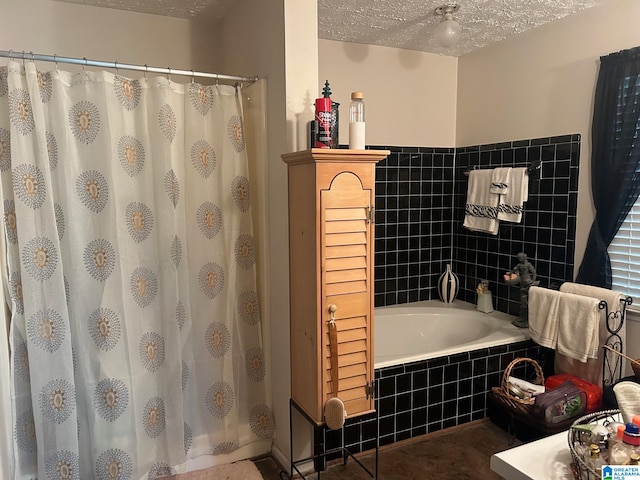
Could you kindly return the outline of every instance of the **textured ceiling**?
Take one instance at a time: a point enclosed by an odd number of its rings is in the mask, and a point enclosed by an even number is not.
[[[462,27],[461,39],[456,46],[448,48],[439,47],[433,38],[433,32],[441,17],[434,14],[435,8],[448,2],[444,0],[318,0],[319,38],[393,47],[457,56],[464,54],[565,16],[596,5],[604,3],[609,0],[458,0],[459,9],[455,16]]]
[[[234,4],[239,2],[239,0],[57,0],[67,2],[101,7],[105,7],[142,13],[154,14],[164,16],[188,19],[206,17],[218,19],[223,18],[229,8]]]
[[[441,18],[433,13],[436,7],[446,4],[448,0],[318,0],[318,36],[322,39],[392,47],[458,56],[469,52],[590,7],[605,3],[610,0],[457,0],[460,7],[455,17],[462,26],[461,41],[454,47],[444,48],[437,45],[433,38],[433,31]],[[207,17],[221,19],[235,3],[241,4],[241,0],[58,0],[68,2],[182,18]]]

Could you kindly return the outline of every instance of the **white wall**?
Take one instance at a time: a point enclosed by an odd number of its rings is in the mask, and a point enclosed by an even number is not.
[[[340,103],[340,120],[339,135],[341,144],[348,144],[348,109],[351,91],[364,92],[366,125],[366,145],[452,147],[456,144],[456,118],[457,58],[401,49],[324,40],[319,40],[319,90],[312,93],[311,103],[321,95],[321,89],[326,79],[330,82],[333,100]]]
[[[267,79],[268,153],[264,170],[268,178],[255,180],[265,188],[259,195],[265,206],[265,248],[269,258],[262,259],[266,272],[264,285],[268,305],[263,305],[263,318],[268,323],[272,393],[276,427],[276,436],[272,454],[285,466],[289,466],[289,408],[290,386],[289,331],[288,192],[286,167],[280,154],[306,149],[306,125],[314,116],[308,100],[317,92],[318,65],[317,26],[317,0],[286,0],[282,2],[266,2],[262,0],[242,0],[228,16],[222,26],[220,41],[224,46],[224,69],[245,75],[257,75]],[[309,424],[297,423],[294,431],[296,452],[307,450],[310,441]]]
[[[26,1],[0,0],[0,49],[39,53],[126,63],[145,64],[152,66],[201,71],[215,71],[216,61],[216,43],[211,39],[215,29],[209,24],[178,19],[48,0],[30,0]]]

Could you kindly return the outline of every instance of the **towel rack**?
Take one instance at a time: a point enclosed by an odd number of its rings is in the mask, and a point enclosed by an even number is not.
[[[533,160],[530,165],[526,169],[527,175],[532,176],[537,175],[541,168],[541,160]],[[481,168],[477,165],[471,165],[462,173],[467,177],[471,171],[479,169]]]
[[[617,355],[609,357],[608,350],[614,350],[623,354],[623,344],[621,336],[619,334],[624,322],[627,307],[633,303],[632,297],[627,296],[620,300],[621,305],[618,309],[610,311],[606,300],[601,300],[599,304],[599,310],[605,310],[606,323],[606,327],[609,334],[603,345],[607,346],[604,352],[603,359],[602,382],[603,388],[612,385],[622,377],[622,369],[623,363],[621,357]]]

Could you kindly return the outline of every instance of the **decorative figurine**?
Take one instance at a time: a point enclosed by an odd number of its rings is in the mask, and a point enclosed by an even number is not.
[[[521,328],[528,328],[528,293],[531,286],[539,285],[540,281],[536,281],[536,271],[532,264],[529,262],[525,253],[519,252],[516,256],[520,262],[509,272],[505,273],[504,278],[505,282],[510,285],[519,285],[520,289],[520,306],[519,317],[512,321],[512,324]]]

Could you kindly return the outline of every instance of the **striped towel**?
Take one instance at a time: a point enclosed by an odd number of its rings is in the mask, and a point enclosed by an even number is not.
[[[465,215],[463,226],[470,230],[484,232],[496,235],[498,231],[499,223],[497,219],[499,196],[491,193],[490,190],[493,170],[489,169],[478,169],[469,172],[469,177]]]

